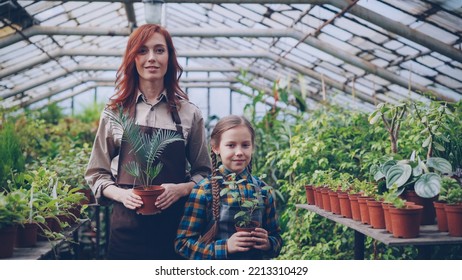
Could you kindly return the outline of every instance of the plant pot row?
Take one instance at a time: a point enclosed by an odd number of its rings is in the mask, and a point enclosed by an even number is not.
[[[46,224],[31,223],[15,224],[0,229],[0,258],[9,258],[13,256],[14,252],[14,248],[24,248],[35,247],[38,241],[48,241],[53,239],[52,233],[59,233],[63,231],[62,225],[70,225],[75,224],[77,220],[72,216],[61,215],[60,217],[46,218]]]
[[[395,237],[400,238],[413,238],[418,237],[421,224],[432,224],[428,221],[424,222],[423,216],[430,212],[424,212],[424,206],[411,201],[406,202],[406,206],[400,210],[389,204],[384,203],[375,200],[371,197],[363,196],[359,194],[349,194],[345,192],[335,191],[322,187],[305,186],[306,191],[307,203],[318,207],[326,211],[369,225],[373,228],[378,229],[385,229]],[[450,236],[462,236],[462,221],[457,221],[460,223],[452,226],[452,230],[447,230]],[[451,210],[459,208],[454,206],[447,206],[443,209],[450,208],[451,217],[462,217],[462,214],[454,214],[461,210]],[[439,216],[439,208],[435,205],[438,225],[440,221],[446,221],[446,219]],[[439,226],[439,230],[442,231]]]

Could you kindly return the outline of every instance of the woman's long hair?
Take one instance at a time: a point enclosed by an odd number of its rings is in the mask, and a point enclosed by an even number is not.
[[[184,99],[188,100],[188,95],[179,87],[179,80],[183,72],[183,70],[177,60],[176,51],[173,44],[172,38],[168,31],[161,26],[154,24],[145,24],[138,28],[130,35],[125,52],[122,63],[119,68],[116,75],[116,92],[110,102],[109,107],[114,110],[118,105],[122,105],[125,111],[136,104],[136,95],[139,85],[139,75],[136,68],[135,59],[138,51],[146,41],[156,33],[163,35],[166,41],[169,56],[168,61],[167,71],[164,77],[164,86],[166,90],[170,109],[173,106],[180,107],[179,99]]]

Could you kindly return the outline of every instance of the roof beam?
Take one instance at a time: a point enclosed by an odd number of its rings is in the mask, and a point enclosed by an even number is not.
[[[364,70],[405,88],[410,88],[414,91],[427,92],[431,91],[427,87],[416,83],[409,83],[409,80],[398,75],[382,67],[379,67],[372,63],[340,49],[328,43],[311,36],[306,37],[302,32],[294,29],[198,29],[196,28],[178,29],[173,28],[169,30],[172,36],[181,37],[200,37],[204,38],[223,37],[291,37],[300,40],[313,47],[320,49],[329,54]],[[41,35],[68,35],[121,36],[128,36],[131,30],[127,29],[112,30],[105,28],[89,28],[43,27],[37,26],[25,30],[24,33],[28,36]],[[446,94],[433,90],[432,93],[437,99],[453,102],[458,102]],[[15,66],[0,72],[0,78],[19,72],[20,65]],[[22,36],[15,36],[20,34],[14,34],[0,41],[0,47],[4,40],[21,40]],[[457,51],[460,53],[462,59],[462,51]]]
[[[234,51],[230,50],[224,51],[217,50],[215,51],[184,51],[178,52],[178,56],[183,57],[193,57],[206,58],[210,57],[223,58],[264,58],[272,60],[296,71],[311,77],[319,81],[323,81],[328,85],[353,95],[354,94],[359,98],[370,103],[375,104],[376,98],[368,94],[358,90],[355,90],[351,87],[342,83],[326,77],[311,69],[307,68],[289,60],[282,58],[277,55],[267,51]],[[27,65],[23,64],[8,68],[15,73],[31,67],[62,56],[122,56],[122,50],[98,50],[74,49],[72,50],[60,50],[46,54],[44,54],[37,58],[30,61]]]

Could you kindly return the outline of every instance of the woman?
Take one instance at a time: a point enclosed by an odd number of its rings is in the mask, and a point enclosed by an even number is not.
[[[132,192],[133,179],[122,167],[127,161],[125,156],[119,162],[119,155],[125,155],[128,150],[120,135],[112,126],[106,113],[101,114],[100,122],[85,177],[99,203],[113,202],[113,210],[111,216],[111,230],[108,253],[108,259],[179,259],[173,244],[179,221],[183,213],[184,204],[193,186],[207,176],[211,171],[211,165],[207,150],[204,123],[200,110],[188,100],[187,96],[179,86],[179,78],[183,71],[178,62],[171,37],[167,30],[158,25],[147,24],[138,28],[130,35],[122,63],[116,75],[116,92],[104,110],[116,110],[120,106],[131,116],[135,118],[137,125],[155,129],[166,129],[175,131],[182,136],[185,141],[171,143],[162,155],[164,167],[154,183],[163,185],[165,192],[157,199],[156,206],[163,211],[159,214],[150,216],[136,215],[135,210],[143,204],[141,198]]]

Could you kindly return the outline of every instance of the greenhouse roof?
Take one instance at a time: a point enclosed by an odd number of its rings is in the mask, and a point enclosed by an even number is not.
[[[369,112],[379,102],[397,103],[407,99],[427,101],[431,98],[449,101],[461,101],[462,94],[462,0],[358,0],[277,0],[273,1],[253,0],[216,1],[210,0],[166,0],[162,7],[162,23],[171,32],[184,72],[180,85],[188,91],[195,88],[221,89],[249,96],[257,90],[267,92],[269,104],[275,103],[273,87],[277,83],[279,87],[289,87],[300,94],[310,108],[325,101]],[[20,1],[0,1],[0,108],[35,106],[53,101],[60,102],[102,87],[113,87],[115,77],[130,31],[154,18],[145,16],[145,7],[151,7],[153,0],[133,1]]]

